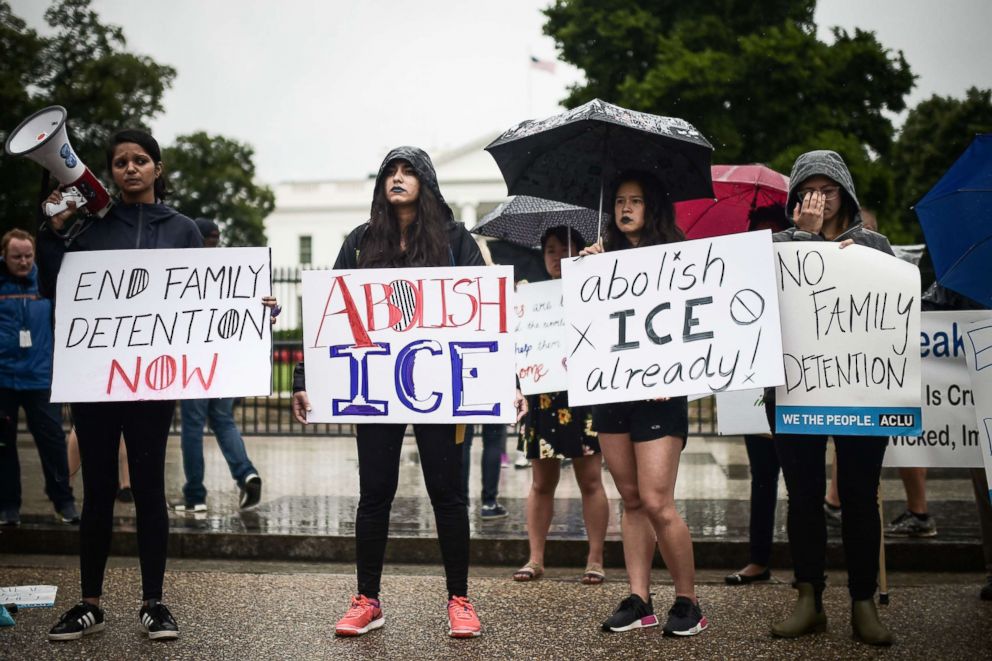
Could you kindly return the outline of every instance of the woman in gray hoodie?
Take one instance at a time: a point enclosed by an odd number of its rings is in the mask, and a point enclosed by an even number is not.
[[[788,534],[799,598],[794,611],[787,619],[771,626],[775,637],[793,638],[827,629],[821,596],[825,586],[826,525],[823,504],[826,489],[825,466],[826,435],[800,435],[776,433],[774,441],[788,490]],[[834,436],[839,492],[843,510],[842,535],[849,590],[852,601],[852,625],[856,639],[875,645],[891,645],[892,635],[880,621],[874,601],[879,563],[881,528],[877,499],[880,475],[887,438],[872,436]],[[882,235],[863,227],[854,185],[849,170],[840,155],[833,151],[819,150],[802,154],[793,165],[786,211],[795,226],[773,235],[773,241],[839,241],[842,248],[854,242],[893,255],[888,240]],[[774,388],[766,391],[766,405],[774,409]]]

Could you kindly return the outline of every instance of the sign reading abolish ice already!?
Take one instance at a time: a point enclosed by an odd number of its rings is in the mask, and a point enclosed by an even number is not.
[[[563,261],[569,404],[579,405],[640,400],[664,396],[679,396],[777,385],[782,383],[781,342],[770,233],[765,231],[627,250]]]
[[[76,402],[202,398],[268,395],[271,390],[271,334],[268,310],[261,305],[261,298],[271,293],[270,254],[267,248],[220,248],[216,249],[118,250],[67,253],[58,276],[52,402]]]
[[[517,287],[514,306],[514,336],[517,374],[522,394],[529,395],[567,390],[565,336],[565,327],[561,280],[550,280],[542,282],[523,284]]]
[[[512,266],[387,269],[364,269],[349,271],[304,271],[302,280],[306,385],[312,409],[307,418],[312,422],[410,422],[419,423],[512,422],[514,418],[514,348],[509,326],[513,292]]]
[[[889,436],[894,435],[917,435],[921,432],[920,381],[920,352],[917,346],[920,329],[920,276],[916,266],[872,249],[854,244],[842,250],[837,242],[776,242],[775,270],[778,277],[784,351],[785,384],[776,389],[776,431],[782,433]]]

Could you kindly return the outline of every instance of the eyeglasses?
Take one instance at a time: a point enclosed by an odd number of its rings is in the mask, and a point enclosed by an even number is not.
[[[800,189],[797,193],[800,199],[801,200],[805,199],[809,194],[817,192],[823,194],[824,198],[828,200],[834,199],[840,195],[840,186],[825,186],[819,189],[809,188]]]

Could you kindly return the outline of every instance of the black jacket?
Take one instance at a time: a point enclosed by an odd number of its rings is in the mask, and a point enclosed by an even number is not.
[[[444,207],[448,209],[449,219],[447,226],[448,250],[451,266],[484,266],[485,262],[474,239],[462,223],[455,222],[439,188],[435,169],[427,153],[416,147],[404,146],[391,150],[383,160],[376,177],[375,190],[382,186],[387,166],[392,162],[399,159],[405,160],[411,164],[416,172],[421,186],[430,188]],[[370,226],[369,221],[356,228],[349,234],[341,248],[333,266],[334,270],[351,270],[359,268],[359,257],[363,239]],[[299,362],[294,371],[293,392],[305,390],[305,375],[304,362]]]
[[[77,220],[78,227],[64,235],[56,232],[46,225],[38,233],[38,259],[41,289],[45,296],[54,297],[56,282],[65,252],[99,250],[192,248],[203,246],[202,237],[194,221],[172,208],[162,204],[127,204],[117,201],[103,218],[87,217]]]

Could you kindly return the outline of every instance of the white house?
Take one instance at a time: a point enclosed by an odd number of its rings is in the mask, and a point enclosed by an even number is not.
[[[368,219],[374,180],[369,174],[352,179],[286,182],[275,185],[276,209],[264,220],[274,269],[312,266],[327,267],[332,265],[347,234],[355,227]],[[506,187],[496,163],[484,149],[499,133],[493,133],[456,149],[431,155],[436,169],[441,190],[456,217],[470,228],[485,214],[506,199]]]

